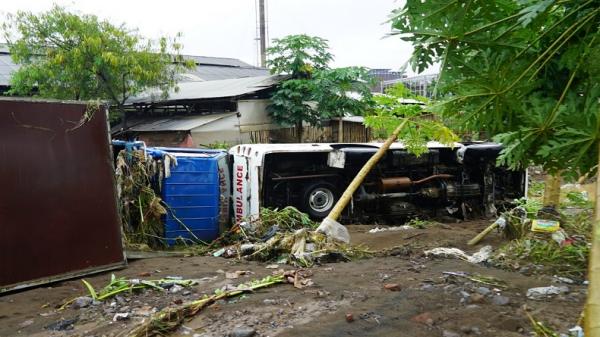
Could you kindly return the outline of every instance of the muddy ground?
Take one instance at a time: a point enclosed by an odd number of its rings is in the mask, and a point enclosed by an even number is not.
[[[297,289],[288,284],[281,284],[212,305],[184,324],[172,336],[227,336],[245,327],[261,336],[531,336],[532,327],[525,312],[564,333],[577,322],[585,300],[586,286],[570,283],[568,293],[541,300],[531,300],[525,296],[527,289],[538,286],[561,285],[550,275],[526,275],[450,258],[427,258],[422,254],[425,249],[443,246],[461,248],[471,253],[488,244],[496,247],[503,241],[499,234],[492,233],[476,247],[465,246],[467,241],[491,222],[482,220],[438,225],[429,228],[382,232],[373,234],[366,232],[374,226],[350,226],[353,243],[362,243],[374,250],[386,250],[388,255],[344,263],[332,263],[311,268],[314,285],[303,289]],[[195,299],[227,284],[235,284],[269,275],[274,271],[266,268],[267,264],[203,256],[144,259],[130,262],[127,268],[113,272],[119,276],[150,279],[177,276],[201,280],[197,286],[173,294],[151,291],[126,295],[81,309],[68,308],[62,311],[55,310],[64,300],[86,294],[79,279],[0,296],[0,336],[127,336],[130,330],[157,310]],[[466,272],[495,277],[506,282],[509,288],[502,289],[447,275],[442,272]],[[76,319],[69,330],[56,331],[46,328],[51,324],[65,319]],[[110,272],[85,278],[98,289],[109,281]],[[224,273],[247,269],[251,274],[234,279],[227,279]],[[116,313],[129,313],[130,319],[122,321],[112,321]],[[383,287],[391,283],[399,284],[400,291],[387,290]],[[351,316],[352,322],[347,322],[347,315]]]

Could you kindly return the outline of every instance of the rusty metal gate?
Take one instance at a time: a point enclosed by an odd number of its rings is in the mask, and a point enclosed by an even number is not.
[[[106,107],[78,102],[55,102],[2,98],[0,102],[0,292],[11,290],[123,266],[125,262],[122,247],[120,224],[117,208],[113,168],[109,143]]]

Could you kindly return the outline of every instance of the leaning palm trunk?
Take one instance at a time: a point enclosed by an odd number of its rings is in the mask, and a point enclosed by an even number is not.
[[[366,176],[372,169],[378,161],[382,158],[393,142],[397,139],[398,135],[407,123],[408,119],[405,119],[393,132],[380,148],[378,150],[367,162],[361,169],[346,189],[336,204],[318,228],[319,231],[323,232],[329,236],[338,237],[343,241],[349,242],[349,234],[346,228],[337,222],[337,220],[351,199],[354,193],[363,181]],[[332,233],[339,233],[342,235],[332,235]]]
[[[600,337],[600,227],[600,182],[598,181],[600,177],[600,171],[597,174],[595,208],[595,220],[593,228],[592,240],[592,247],[590,252],[588,276],[589,280],[588,295],[586,304],[584,330],[587,337]],[[599,163],[598,170],[600,170],[600,144],[599,143],[598,154]]]

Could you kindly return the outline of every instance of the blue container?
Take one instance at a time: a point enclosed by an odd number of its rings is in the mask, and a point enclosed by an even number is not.
[[[167,206],[167,214],[165,218],[165,231],[164,235],[169,245],[175,244],[177,238],[194,241],[200,240],[208,242],[217,238],[219,234],[220,206],[219,160],[226,156],[224,151],[166,148],[156,148],[160,151],[164,151],[177,158],[177,165],[171,167],[171,175],[163,180],[162,189],[162,197]]]

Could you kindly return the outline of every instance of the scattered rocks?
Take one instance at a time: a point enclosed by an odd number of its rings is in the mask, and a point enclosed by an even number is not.
[[[485,287],[478,287],[476,290],[477,293],[485,296],[491,293],[491,290],[489,288]]]
[[[510,303],[510,299],[508,297],[500,295],[497,295],[492,297],[491,302],[495,305],[502,306],[507,305]]]
[[[250,327],[243,326],[241,327],[237,327],[232,331],[230,332],[228,336],[231,337],[251,337],[255,335],[256,334],[256,330]]]
[[[116,302],[120,305],[125,305],[126,303],[126,301],[122,296],[119,295],[115,296],[115,298]]]
[[[27,320],[19,324],[20,329],[21,328],[24,328],[28,326],[33,324],[34,322],[34,320],[32,319],[28,319],[30,320]]]
[[[474,293],[469,296],[469,303],[475,303],[480,304],[485,302],[485,296],[481,294],[477,293]]]
[[[85,296],[80,297],[76,298],[72,305],[73,310],[74,309],[78,309],[87,307],[92,304],[93,300],[91,297]]]
[[[432,326],[434,322],[432,317],[430,313],[429,312],[425,312],[418,315],[412,317],[411,320],[414,322],[424,324],[430,326]]]
[[[531,276],[533,274],[533,270],[532,270],[531,266],[524,266],[519,269],[519,273],[520,273],[526,276]]]
[[[460,334],[457,333],[449,330],[443,330],[442,335],[442,337],[460,337]]]
[[[64,319],[53,323],[46,326],[45,329],[57,331],[72,330],[74,329],[74,324],[78,321],[79,317],[74,317],[76,318],[68,319]]]
[[[390,284],[385,284],[384,287],[386,290],[395,291],[399,291],[401,290],[401,286],[399,284],[393,283],[388,283]]]
[[[460,329],[462,333],[469,334],[480,335],[481,333],[480,329],[479,328],[475,326],[471,327],[472,326],[461,326]]]
[[[431,291],[434,290],[434,286],[432,284],[426,283],[421,286],[421,290],[427,291]]]

